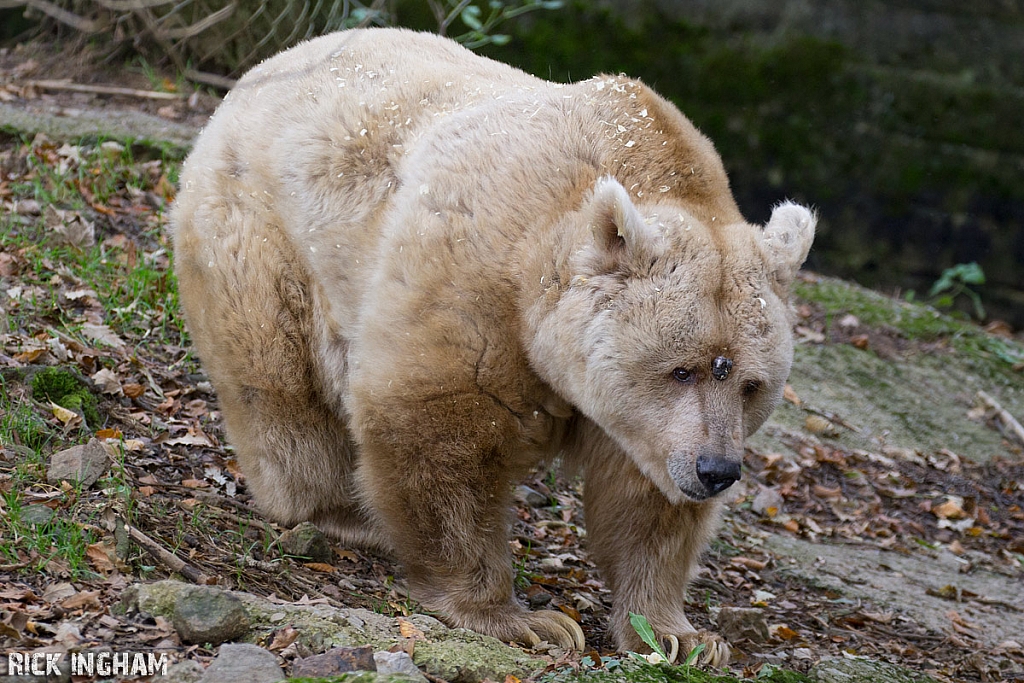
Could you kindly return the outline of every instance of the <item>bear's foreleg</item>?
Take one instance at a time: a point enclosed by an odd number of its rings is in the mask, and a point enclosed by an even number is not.
[[[510,477],[509,434],[516,434],[508,412],[486,395],[473,393],[438,396],[418,403],[405,400],[388,401],[378,394],[371,405],[357,411],[361,450],[360,478],[364,492],[387,532],[406,570],[412,595],[427,608],[441,613],[449,624],[532,646],[544,639],[566,648],[583,649],[583,632],[573,619],[559,612],[529,612],[514,598],[512,560],[509,544]]]
[[[630,613],[640,614],[647,618],[662,643],[676,637],[679,645],[678,663],[698,644],[706,645],[698,661],[716,666],[725,666],[729,658],[729,646],[715,633],[694,629],[684,612],[686,586],[710,537],[716,529],[719,517],[717,501],[672,504],[639,470],[626,453],[597,427],[591,426],[592,433],[582,442],[586,444],[584,498],[589,548],[614,596],[610,627],[618,647],[623,650],[644,652],[648,649],[630,623]]]

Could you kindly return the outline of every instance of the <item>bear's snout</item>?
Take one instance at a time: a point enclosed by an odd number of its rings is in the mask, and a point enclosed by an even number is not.
[[[728,488],[741,478],[741,467],[739,462],[731,459],[706,455],[701,455],[697,458],[696,469],[698,478],[711,495],[716,495]]]

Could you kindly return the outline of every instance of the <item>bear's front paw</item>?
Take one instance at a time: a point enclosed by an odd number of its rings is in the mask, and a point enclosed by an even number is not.
[[[567,650],[583,651],[585,646],[584,635],[581,628],[577,622],[562,612],[550,611],[527,612],[525,619],[529,634],[523,641],[532,647],[543,640],[547,641]]]
[[[708,665],[718,668],[723,668],[728,665],[730,657],[730,649],[728,643],[718,634],[704,630],[685,634],[679,637],[669,635],[662,639],[671,663],[683,663],[696,646],[704,645],[704,648],[693,663],[700,665]]]

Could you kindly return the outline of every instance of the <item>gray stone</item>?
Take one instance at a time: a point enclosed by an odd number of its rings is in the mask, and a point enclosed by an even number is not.
[[[809,678],[820,683],[937,683],[935,679],[923,674],[907,670],[890,664],[868,659],[824,658],[808,672]]]
[[[243,604],[251,626],[243,639],[261,642],[268,638],[286,622],[299,632],[297,643],[312,652],[323,652],[337,646],[352,647],[370,644],[375,651],[391,649],[403,641],[397,620],[365,609],[343,609],[321,604],[307,605],[280,604],[243,592],[232,592]],[[412,615],[406,619],[425,633],[427,641],[417,641],[413,657],[416,664],[428,674],[456,683],[472,683],[486,679],[503,681],[508,673],[524,680],[535,675],[545,666],[545,662],[495,639],[463,629],[450,629],[434,618],[426,615]],[[151,583],[140,583],[124,591],[122,603],[125,614],[139,611],[173,620],[181,595],[197,588],[182,582],[164,580]],[[374,673],[358,674],[369,682],[377,680]]]
[[[768,641],[770,636],[766,620],[762,610],[754,608],[722,607],[718,616],[718,628],[722,635],[730,642],[745,640],[755,643],[763,643]]]
[[[201,664],[194,660],[184,660],[171,665],[168,669],[164,683],[198,683],[203,677],[205,670]]]
[[[183,642],[199,644],[209,643],[214,645],[244,636],[249,628],[248,616],[241,600],[230,592],[208,586],[190,586],[179,592],[175,602],[173,615],[171,621]]]
[[[28,525],[41,525],[50,521],[54,515],[54,511],[46,505],[37,504],[27,506],[21,510],[21,522]]]
[[[199,683],[271,683],[285,680],[284,672],[278,664],[276,656],[264,649],[250,644],[223,644],[218,655],[206,670]]]
[[[516,499],[521,501],[532,507],[547,507],[550,501],[547,496],[526,485],[521,485],[516,488],[515,495]]]
[[[358,671],[377,671],[372,646],[363,646],[354,648],[344,647],[336,647],[322,654],[298,659],[293,663],[292,672],[292,677],[324,678],[343,673]]]
[[[404,652],[378,652],[373,655],[377,672],[381,674],[402,674],[409,676],[410,680],[416,680],[422,683],[427,683],[427,679],[416,666],[408,653]]]
[[[56,484],[62,481],[77,482],[84,488],[89,488],[109,469],[111,458],[115,455],[110,447],[94,438],[84,445],[75,446],[58,452],[52,455],[47,473],[47,481],[52,484]]]
[[[330,563],[333,559],[333,551],[327,537],[314,525],[308,522],[304,522],[282,534],[278,541],[283,552],[289,555],[306,558],[313,562]]]

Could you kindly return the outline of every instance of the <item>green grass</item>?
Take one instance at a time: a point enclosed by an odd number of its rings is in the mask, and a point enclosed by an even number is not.
[[[794,293],[798,299],[821,305],[825,310],[828,325],[834,324],[845,315],[853,314],[862,324],[873,327],[887,327],[898,331],[901,336],[911,341],[932,342],[945,339],[953,349],[970,361],[974,370],[986,378],[1019,379],[1019,372],[1013,368],[1024,361],[1024,346],[1018,342],[988,334],[971,322],[939,311],[927,305],[902,301],[843,281],[830,278],[821,278],[817,283],[797,282],[794,286]]]
[[[61,300],[63,291],[93,290],[104,322],[130,345],[144,346],[153,342],[182,344],[185,326],[180,316],[176,283],[170,267],[169,244],[163,230],[163,206],[159,199],[177,178],[177,162],[162,160],[138,163],[130,147],[79,146],[73,154],[54,144],[21,143],[27,169],[9,185],[17,200],[39,202],[40,216],[0,216],[0,249],[19,253],[29,264],[21,279],[25,287],[37,287],[46,294],[32,294],[9,312],[7,331],[25,330],[35,334],[42,321],[58,328],[87,345],[95,343],[80,335],[87,318],[75,301]],[[78,247],[61,244],[53,230],[54,211],[63,211],[68,218],[94,223],[97,244]]]

